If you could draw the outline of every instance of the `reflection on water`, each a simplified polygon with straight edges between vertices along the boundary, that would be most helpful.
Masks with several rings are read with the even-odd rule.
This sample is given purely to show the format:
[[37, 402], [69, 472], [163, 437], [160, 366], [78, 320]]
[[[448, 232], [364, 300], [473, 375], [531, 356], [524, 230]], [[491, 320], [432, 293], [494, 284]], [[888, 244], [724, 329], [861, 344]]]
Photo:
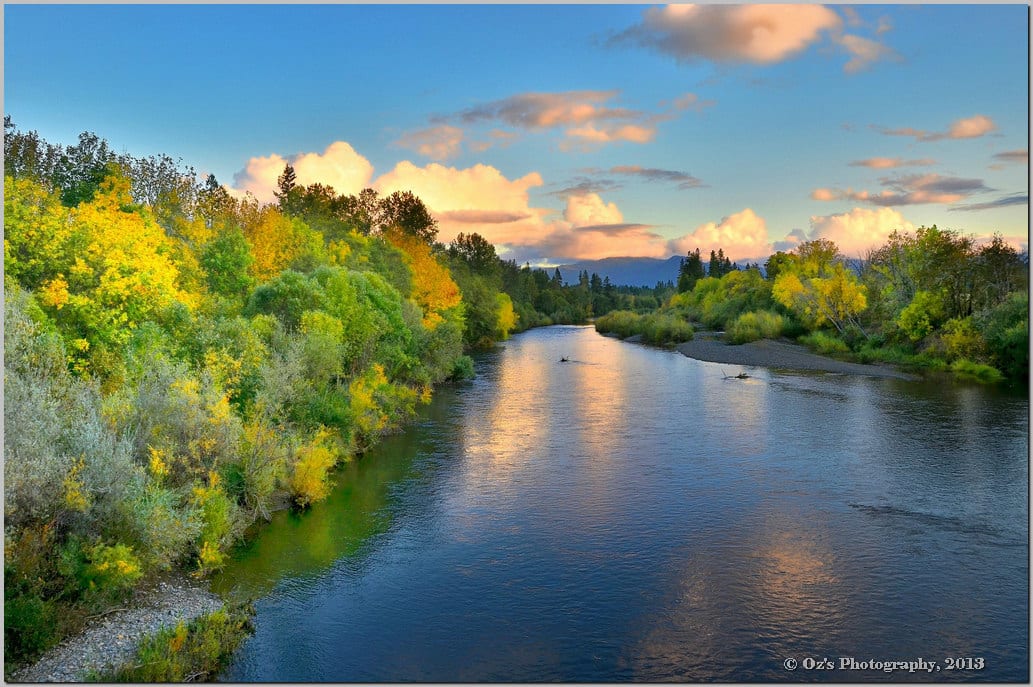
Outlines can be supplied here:
[[[1013, 680], [1028, 679], [1027, 401], [975, 387], [748, 368], [749, 380], [728, 380], [720, 366], [599, 336], [588, 328], [556, 327], [528, 332], [478, 360], [479, 379], [455, 392], [441, 392], [413, 430], [392, 438], [343, 473], [331, 499], [302, 517], [280, 514], [218, 582], [259, 593], [257, 628], [224, 678], [237, 681], [770, 681], [774, 680], [893, 681]], [[985, 657], [985, 670], [935, 674], [786, 673], [784, 658], [856, 656], [860, 661], [965, 656]]]

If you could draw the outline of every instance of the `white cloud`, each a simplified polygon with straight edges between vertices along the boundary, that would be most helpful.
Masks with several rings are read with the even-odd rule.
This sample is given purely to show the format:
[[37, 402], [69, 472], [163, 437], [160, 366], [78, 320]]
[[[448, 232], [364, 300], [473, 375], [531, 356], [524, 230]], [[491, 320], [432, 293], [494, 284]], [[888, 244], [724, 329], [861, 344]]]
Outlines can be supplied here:
[[595, 225], [619, 224], [624, 221], [623, 215], [614, 202], [607, 203], [595, 193], [568, 196], [564, 217], [569, 222], [576, 227]]
[[[432, 163], [420, 168], [409, 161], [401, 161], [389, 172], [376, 179], [372, 186], [384, 196], [396, 191], [411, 191], [423, 201], [439, 222], [439, 239], [447, 243], [461, 232], [468, 233], [475, 231], [494, 243], [511, 243], [540, 238], [546, 228], [541, 218], [544, 211], [530, 207], [528, 190], [543, 184], [542, 178], [536, 171], [510, 181], [496, 168], [481, 164], [463, 169]], [[484, 226], [474, 223], [479, 217]]]
[[699, 226], [692, 232], [669, 242], [669, 252], [685, 254], [698, 248], [703, 255], [708, 255], [711, 250], [723, 249], [724, 253], [733, 260], [754, 260], [768, 257], [772, 251], [772, 246], [769, 240], [765, 220], [754, 212], [751, 208], [746, 208], [741, 211], [725, 217], [719, 222], [710, 222]]
[[876, 248], [885, 244], [890, 234], [896, 230], [907, 232], [913, 231], [915, 227], [896, 210], [886, 207], [875, 209], [857, 208], [845, 213], [823, 216], [811, 216], [810, 221], [811, 229], [807, 237], [809, 241], [822, 238], [833, 241], [839, 248], [841, 253], [849, 257], [862, 257], [869, 248]]
[[297, 184], [303, 186], [318, 183], [331, 186], [340, 194], [356, 194], [368, 185], [373, 173], [373, 165], [344, 141], [337, 141], [328, 146], [323, 153], [303, 153], [286, 158], [275, 153], [268, 156], [251, 158], [242, 170], [234, 175], [234, 184], [227, 190], [240, 198], [249, 191], [262, 203], [275, 202], [275, 193], [278, 187], [277, 180], [288, 162], [294, 166]]

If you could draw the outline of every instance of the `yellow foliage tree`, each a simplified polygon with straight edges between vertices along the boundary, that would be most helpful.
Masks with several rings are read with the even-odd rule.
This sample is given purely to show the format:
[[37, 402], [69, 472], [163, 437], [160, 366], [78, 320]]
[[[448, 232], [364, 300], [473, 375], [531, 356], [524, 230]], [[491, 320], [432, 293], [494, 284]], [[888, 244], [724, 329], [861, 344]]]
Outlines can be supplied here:
[[813, 329], [829, 321], [840, 333], [844, 332], [847, 325], [852, 324], [860, 328], [857, 316], [867, 308], [866, 289], [842, 263], [836, 261], [824, 271], [825, 276], [801, 277], [794, 271], [780, 272], [773, 285], [772, 294], [775, 300], [792, 311]]
[[330, 469], [336, 464], [336, 455], [333, 444], [333, 437], [325, 428], [321, 428], [314, 437], [297, 451], [295, 465], [289, 481], [289, 487], [294, 503], [303, 508], [325, 499], [330, 489], [327, 478]]
[[72, 252], [69, 240], [71, 233], [68, 211], [61, 203], [59, 194], [50, 192], [31, 179], [15, 179], [5, 175], [4, 184], [4, 269], [6, 278], [13, 279], [32, 291], [67, 270], [72, 260]]
[[443, 319], [443, 313], [461, 304], [462, 294], [447, 267], [441, 264], [432, 253], [429, 245], [419, 238], [393, 227], [384, 233], [385, 238], [394, 246], [402, 251], [413, 275], [411, 297], [423, 310], [423, 325], [429, 329], [435, 328]]
[[[48, 240], [40, 242], [39, 259], [62, 267], [62, 271], [41, 283], [40, 301], [78, 344], [70, 347], [76, 367], [83, 370], [92, 368], [87, 356], [117, 349], [127, 342], [136, 327], [176, 301], [192, 309], [197, 299], [180, 288], [180, 271], [172, 258], [173, 244], [147, 210], [131, 209], [130, 182], [122, 175], [111, 175], [103, 182], [93, 200], [68, 211], [67, 229], [47, 231]], [[48, 216], [57, 214], [46, 202]], [[25, 266], [34, 264], [30, 259]]]
[[517, 315], [513, 307], [512, 301], [509, 295], [503, 292], [499, 292], [496, 297], [498, 305], [497, 314], [496, 334], [500, 340], [504, 340], [508, 337], [510, 332], [515, 328], [517, 321]]
[[267, 281], [287, 268], [298, 266], [307, 260], [316, 260], [324, 252], [322, 235], [313, 230], [300, 219], [286, 217], [274, 206], [266, 206], [252, 216], [246, 217], [243, 228], [243, 233], [250, 244], [254, 261], [251, 265], [250, 272], [261, 283]]

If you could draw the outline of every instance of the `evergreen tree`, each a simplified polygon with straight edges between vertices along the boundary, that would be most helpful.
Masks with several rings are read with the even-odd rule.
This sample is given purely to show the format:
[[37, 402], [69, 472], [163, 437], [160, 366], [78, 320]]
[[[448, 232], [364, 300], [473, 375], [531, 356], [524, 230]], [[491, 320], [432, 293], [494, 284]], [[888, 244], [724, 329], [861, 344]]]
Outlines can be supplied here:
[[687, 292], [692, 290], [697, 282], [705, 276], [705, 271], [698, 247], [695, 251], [689, 252], [686, 258], [682, 260], [679, 270], [678, 286], [677, 287], [679, 293]]

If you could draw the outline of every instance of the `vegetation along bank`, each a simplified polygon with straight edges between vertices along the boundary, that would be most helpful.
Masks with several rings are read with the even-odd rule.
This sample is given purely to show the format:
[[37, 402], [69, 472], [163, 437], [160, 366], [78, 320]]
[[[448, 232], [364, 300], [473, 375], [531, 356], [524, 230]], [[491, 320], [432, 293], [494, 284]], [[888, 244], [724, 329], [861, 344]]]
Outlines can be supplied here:
[[[115, 153], [104, 139], [86, 132], [71, 147], [52, 144], [4, 119], [5, 421], [5, 676], [10, 677], [62, 641], [126, 604], [169, 575], [204, 577], [221, 566], [247, 528], [281, 507], [304, 508], [326, 497], [334, 467], [359, 456], [385, 434], [404, 424], [439, 384], [455, 383], [474, 374], [469, 351], [493, 345], [521, 328], [557, 323], [579, 323], [612, 309], [652, 311], [675, 291], [672, 283], [650, 288], [619, 287], [584, 271], [569, 285], [561, 275], [499, 259], [493, 246], [476, 233], [459, 236], [447, 246], [437, 240], [436, 221], [413, 193], [342, 195], [324, 185], [298, 186], [291, 166], [284, 168], [275, 204], [233, 198], [212, 175], [199, 182], [194, 170], [166, 156], [137, 157]], [[212, 616], [159, 637], [166, 656], [145, 661], [168, 672], [117, 676], [123, 679], [210, 675], [211, 652], [193, 652], [194, 641], [232, 644], [242, 622], [235, 616]], [[203, 667], [186, 668], [184, 656]]]
[[[932, 227], [891, 234], [887, 243], [857, 260], [844, 257], [833, 242], [823, 239], [802, 243], [794, 251], [774, 253], [762, 267], [756, 263], [741, 270], [718, 250], [705, 265], [697, 248], [682, 261], [676, 292], [652, 313], [612, 312], [596, 320], [596, 329], [624, 337], [640, 335], [647, 343], [681, 345], [680, 350], [692, 357], [719, 362], [878, 374], [886, 372], [875, 366], [850, 368], [803, 358], [790, 348], [773, 343], [781, 339], [794, 340], [824, 356], [852, 363], [892, 364], [910, 372], [943, 372], [980, 382], [1027, 386], [1029, 374], [1029, 253], [1020, 253], [997, 236], [982, 244], [960, 233]], [[705, 341], [694, 341], [696, 328], [716, 332]], [[773, 340], [762, 345], [746, 346], [762, 340]]]

